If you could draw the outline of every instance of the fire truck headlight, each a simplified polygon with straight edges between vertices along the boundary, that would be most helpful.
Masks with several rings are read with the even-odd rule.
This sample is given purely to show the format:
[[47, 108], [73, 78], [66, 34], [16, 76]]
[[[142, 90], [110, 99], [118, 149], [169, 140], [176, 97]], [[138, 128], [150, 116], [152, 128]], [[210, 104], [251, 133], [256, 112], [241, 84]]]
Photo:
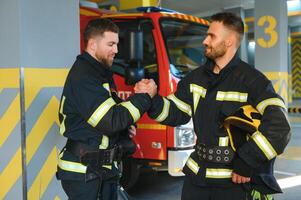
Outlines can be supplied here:
[[195, 145], [196, 137], [194, 132], [193, 129], [189, 128], [176, 127], [175, 130], [175, 147], [181, 148], [190, 147]]

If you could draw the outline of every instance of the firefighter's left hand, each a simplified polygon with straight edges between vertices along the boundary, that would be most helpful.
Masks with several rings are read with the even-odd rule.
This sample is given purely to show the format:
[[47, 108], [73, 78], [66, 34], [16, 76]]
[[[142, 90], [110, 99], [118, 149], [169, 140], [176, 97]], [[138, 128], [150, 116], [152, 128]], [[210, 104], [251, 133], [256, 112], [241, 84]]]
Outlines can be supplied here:
[[236, 172], [232, 172], [232, 182], [235, 183], [239, 184], [244, 183], [250, 182], [250, 177], [245, 177], [235, 173]]
[[136, 127], [133, 125], [131, 125], [128, 130], [129, 130], [129, 137], [132, 138], [136, 135]]

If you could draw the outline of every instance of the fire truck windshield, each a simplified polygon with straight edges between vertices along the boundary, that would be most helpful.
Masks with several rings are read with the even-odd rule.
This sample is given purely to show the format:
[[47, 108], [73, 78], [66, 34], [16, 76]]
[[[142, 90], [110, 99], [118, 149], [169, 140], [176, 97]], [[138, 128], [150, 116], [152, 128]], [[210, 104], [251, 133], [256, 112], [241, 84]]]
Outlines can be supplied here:
[[168, 18], [163, 18], [160, 22], [170, 63], [170, 69], [172, 74], [178, 78], [182, 78], [189, 72], [200, 66], [200, 65], [205, 63], [206, 59], [204, 55], [204, 47], [202, 43], [206, 35], [207, 27], [200, 24]]

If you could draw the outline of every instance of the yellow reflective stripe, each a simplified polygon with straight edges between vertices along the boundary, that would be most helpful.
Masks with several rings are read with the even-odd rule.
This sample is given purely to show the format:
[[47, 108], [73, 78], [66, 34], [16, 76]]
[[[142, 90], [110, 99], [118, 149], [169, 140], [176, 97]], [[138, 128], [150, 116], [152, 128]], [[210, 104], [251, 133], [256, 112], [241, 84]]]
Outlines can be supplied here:
[[109, 145], [109, 140], [108, 136], [104, 135], [102, 137], [102, 141], [100, 145], [99, 144], [99, 149], [107, 149], [107, 148]]
[[225, 137], [219, 137], [219, 146], [228, 146], [229, 141], [229, 137], [227, 136]]
[[243, 102], [247, 102], [248, 94], [249, 93], [243, 93], [231, 91], [227, 92], [222, 91], [218, 91], [216, 96], [216, 100], [219, 101], [232, 101]]
[[173, 94], [172, 94], [167, 97], [167, 98], [174, 102], [178, 108], [182, 111], [186, 113], [190, 116], [191, 116], [191, 107], [187, 104], [179, 99]]
[[111, 93], [110, 88], [108, 83], [104, 83], [103, 86], [109, 93], [111, 97]]
[[231, 178], [232, 176], [232, 171], [234, 170], [228, 169], [221, 169], [207, 168], [206, 171], [206, 178]]
[[252, 139], [254, 140], [257, 145], [269, 160], [277, 156], [277, 153], [265, 136], [261, 133], [257, 131], [252, 135]]
[[65, 126], [65, 122], [66, 116], [63, 112], [63, 109], [66, 97], [64, 96], [63, 95], [60, 109], [59, 113], [60, 111], [61, 115], [62, 113], [63, 119], [60, 125], [60, 134], [63, 135], [63, 133], [64, 133], [66, 129]]
[[257, 109], [259, 113], [263, 115], [264, 111], [265, 111], [266, 107], [271, 106], [278, 106], [282, 107], [286, 109], [286, 107], [284, 103], [281, 99], [277, 98], [269, 98], [271, 99], [267, 99], [260, 102], [256, 107], [256, 109]]
[[193, 159], [189, 157], [186, 163], [187, 166], [196, 174], [197, 174], [199, 170], [199, 166], [198, 165]]
[[88, 123], [94, 127], [98, 124], [103, 117], [108, 111], [112, 106], [116, 104], [114, 100], [111, 98], [109, 98], [99, 106], [94, 112], [88, 120]]
[[165, 98], [163, 98], [164, 106], [163, 104], [163, 109], [159, 116], [155, 119], [156, 121], [160, 122], [164, 121], [167, 117], [169, 112], [170, 104], [170, 102]]
[[126, 108], [130, 113], [132, 117], [134, 122], [136, 122], [140, 117], [140, 113], [138, 109], [129, 101], [124, 102], [120, 103], [120, 105]]
[[62, 169], [66, 171], [68, 171], [80, 173], [86, 173], [86, 170], [88, 168], [80, 163], [75, 162], [67, 161], [61, 159], [63, 155], [63, 151], [59, 156], [58, 162], [58, 166]]
[[206, 93], [206, 89], [202, 87], [195, 84], [190, 84], [190, 92], [193, 93], [194, 110], [194, 114], [195, 112], [199, 102], [200, 97], [205, 98]]

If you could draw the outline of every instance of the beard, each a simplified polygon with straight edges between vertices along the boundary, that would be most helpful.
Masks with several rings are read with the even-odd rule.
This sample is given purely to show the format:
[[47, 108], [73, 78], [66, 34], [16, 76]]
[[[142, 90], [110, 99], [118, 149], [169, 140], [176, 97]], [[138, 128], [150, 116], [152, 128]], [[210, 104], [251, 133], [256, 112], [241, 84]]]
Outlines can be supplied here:
[[222, 42], [215, 47], [210, 46], [206, 46], [205, 52], [205, 56], [210, 59], [213, 60], [214, 60], [225, 55], [227, 49], [225, 43], [226, 42]]
[[113, 62], [114, 59], [109, 58], [111, 57], [106, 57], [99, 55], [96, 54], [96, 56], [97, 60], [103, 64], [106, 68], [110, 68], [112, 66]]

